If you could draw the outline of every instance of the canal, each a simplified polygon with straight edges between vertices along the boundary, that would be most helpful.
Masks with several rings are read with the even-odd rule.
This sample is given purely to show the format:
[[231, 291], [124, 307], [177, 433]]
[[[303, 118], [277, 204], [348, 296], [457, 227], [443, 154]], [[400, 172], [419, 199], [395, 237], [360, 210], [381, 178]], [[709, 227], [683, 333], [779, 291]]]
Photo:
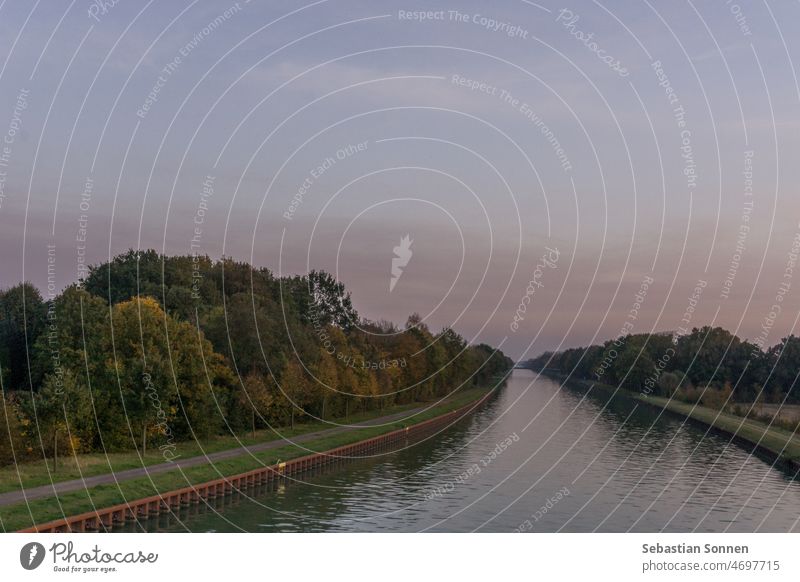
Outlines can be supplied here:
[[538, 532], [641, 531], [702, 532], [799, 531], [800, 484], [788, 474], [721, 437], [630, 401], [587, 389], [563, 388], [556, 382], [525, 370], [515, 370], [498, 396], [478, 412], [425, 441], [313, 475], [303, 475], [294, 480], [180, 510], [177, 516], [161, 516], [128, 528], [151, 531], [345, 532], [404, 531], [531, 531]]

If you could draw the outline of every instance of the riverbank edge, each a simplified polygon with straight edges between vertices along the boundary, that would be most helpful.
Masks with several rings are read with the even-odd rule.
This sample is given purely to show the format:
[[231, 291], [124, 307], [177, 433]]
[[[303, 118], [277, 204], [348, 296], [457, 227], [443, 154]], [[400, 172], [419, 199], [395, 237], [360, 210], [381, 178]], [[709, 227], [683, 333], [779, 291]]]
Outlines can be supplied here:
[[[669, 407], [669, 401], [662, 404], [645, 395], [602, 383], [583, 379], [569, 378], [565, 375], [558, 372], [548, 370], [544, 371], [533, 371], [546, 377], [566, 383], [588, 388], [592, 386], [606, 391], [610, 391], [656, 410], [663, 411], [677, 418], [683, 419], [697, 426], [711, 431], [720, 436], [728, 438], [733, 442], [743, 448], [748, 449], [750, 453], [795, 473], [795, 479], [800, 471], [800, 459], [787, 456], [785, 452], [773, 449], [738, 433], [683, 412]], [[782, 438], [781, 435], [763, 423], [749, 419], [751, 423], [756, 423], [763, 427], [764, 433], [772, 433]], [[697, 409], [716, 413], [717, 410], [697, 405]]]
[[[59, 470], [54, 474], [52, 457], [33, 461], [23, 461], [18, 464], [0, 468], [0, 499], [7, 494], [30, 489], [116, 473], [122, 473], [134, 469], [148, 469], [163, 464], [166, 460], [161, 449], [155, 444], [143, 455], [135, 449], [102, 453], [81, 453], [63, 456], [59, 460]], [[293, 429], [290, 425], [259, 429], [254, 433], [216, 435], [196, 441], [178, 441], [172, 450], [175, 459], [202, 457], [244, 447], [254, 447], [285, 440], [299, 441], [311, 434], [329, 429], [332, 423], [347, 423], [352, 427], [398, 413], [418, 411], [424, 403], [418, 402], [392, 406], [382, 410], [372, 410], [365, 413], [354, 413], [345, 418], [339, 417], [330, 418], [325, 421], [298, 422]], [[88, 464], [84, 464], [85, 459], [93, 457]], [[4, 505], [0, 500], [0, 508]]]
[[476, 399], [457, 408], [427, 419], [412, 421], [402, 428], [391, 430], [391, 425], [374, 437], [349, 443], [332, 449], [302, 456], [301, 451], [294, 457], [287, 455], [287, 460], [244, 472], [230, 475], [152, 496], [34, 525], [17, 531], [20, 533], [50, 533], [96, 531], [108, 531], [117, 523], [137, 520], [172, 511], [177, 507], [223, 496], [236, 491], [244, 491], [251, 487], [292, 476], [327, 465], [358, 459], [355, 455], [377, 450], [447, 424], [451, 425], [479, 409], [496, 395], [502, 384], [498, 383]]

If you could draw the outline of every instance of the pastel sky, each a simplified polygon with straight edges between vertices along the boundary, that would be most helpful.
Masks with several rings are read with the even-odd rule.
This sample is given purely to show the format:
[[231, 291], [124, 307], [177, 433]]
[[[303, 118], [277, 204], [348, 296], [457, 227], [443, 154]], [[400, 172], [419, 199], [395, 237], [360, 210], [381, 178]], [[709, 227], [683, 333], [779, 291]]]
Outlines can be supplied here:
[[[630, 321], [634, 332], [678, 329], [691, 305], [690, 325], [714, 324], [772, 345], [796, 328], [800, 304], [800, 267], [790, 268], [800, 231], [800, 90], [797, 79], [799, 2], [676, 1], [536, 3], [520, 0], [493, 2], [281, 1], [62, 2], [4, 0], [0, 10], [0, 288], [25, 279], [47, 289], [48, 245], [53, 245], [58, 290], [77, 278], [82, 253], [93, 264], [131, 248], [153, 248], [169, 254], [224, 254], [287, 274], [326, 268], [346, 283], [362, 316], [400, 321], [418, 311], [435, 330], [450, 324], [471, 340], [499, 344], [513, 358], [612, 338]], [[391, 292], [393, 251], [408, 234], [411, 254]]]

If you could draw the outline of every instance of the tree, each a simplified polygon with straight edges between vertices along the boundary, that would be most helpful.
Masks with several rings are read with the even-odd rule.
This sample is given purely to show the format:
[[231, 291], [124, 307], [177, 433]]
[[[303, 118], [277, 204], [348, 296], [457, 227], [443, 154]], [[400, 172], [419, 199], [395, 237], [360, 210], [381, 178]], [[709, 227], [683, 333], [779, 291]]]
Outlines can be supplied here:
[[703, 405], [712, 408], [721, 410], [724, 409], [729, 402], [732, 392], [732, 387], [729, 381], [726, 381], [723, 388], [719, 389], [708, 387], [704, 390], [701, 397]]
[[82, 285], [72, 285], [45, 304], [36, 288], [26, 283], [0, 292], [0, 381], [6, 392], [4, 403], [7, 443], [0, 441], [0, 462], [9, 458], [11, 446], [34, 447], [48, 456], [70, 451], [137, 449], [143, 454], [157, 441], [196, 438], [281, 422], [294, 424], [295, 416], [348, 417], [354, 400], [360, 400], [364, 408], [441, 396], [468, 380], [482, 383], [507, 370], [513, 362], [487, 345], [471, 346], [451, 328], [434, 335], [418, 314], [411, 314], [404, 329], [384, 320], [362, 322], [344, 285], [325, 271], [313, 271], [307, 275], [277, 278], [268, 270], [224, 257], [220, 261], [190, 256], [167, 257], [154, 250], [132, 250], [91, 268]]
[[322, 327], [333, 325], [344, 329], [348, 329], [357, 324], [359, 319], [358, 314], [353, 307], [350, 294], [345, 288], [344, 284], [338, 281], [331, 275], [323, 271], [316, 271], [312, 270], [309, 274], [307, 280], [307, 292], [310, 299], [309, 309], [309, 320]]
[[773, 371], [770, 380], [770, 386], [779, 389], [781, 393], [788, 394], [788, 399], [793, 402], [800, 402], [800, 388], [797, 381], [799, 372], [798, 365], [800, 361], [800, 338], [791, 335], [782, 339], [780, 343], [769, 349], [765, 357]]
[[166, 316], [157, 301], [148, 297], [126, 300], [114, 306], [112, 313], [113, 335], [113, 361], [109, 362], [127, 425], [134, 442], [138, 440], [140, 453], [143, 457], [147, 449], [148, 434], [157, 418], [167, 427], [176, 420], [176, 399], [170, 387], [174, 384], [167, 337]]
[[681, 378], [677, 373], [671, 372], [663, 372], [658, 379], [658, 386], [660, 390], [660, 395], [664, 396], [671, 397], [679, 387], [681, 382]]
[[2, 371], [5, 389], [12, 391], [26, 389], [38, 385], [40, 378], [28, 378], [28, 364], [33, 346], [44, 329], [47, 309], [38, 290], [31, 283], [22, 283], [0, 292], [0, 371]]
[[83, 283], [84, 288], [91, 294], [105, 299], [112, 305], [122, 301], [128, 300], [138, 295], [144, 295], [162, 298], [164, 294], [164, 282], [162, 274], [163, 257], [154, 250], [140, 250], [130, 249], [125, 253], [117, 256], [109, 262], [90, 266], [87, 277]]
[[[89, 381], [106, 384], [111, 379], [104, 376], [106, 360], [111, 354], [109, 309], [104, 301], [73, 285], [69, 287], [48, 306], [48, 314], [46, 327], [34, 346], [32, 358], [32, 377], [43, 379], [46, 375], [70, 370], [77, 375], [85, 377], [88, 369]], [[41, 384], [41, 380], [34, 385], [37, 390]]]
[[153, 433], [168, 438], [202, 437], [217, 431], [222, 424], [223, 410], [222, 405], [230, 400], [234, 379], [224, 360], [196, 328], [165, 313], [154, 299], [145, 297], [128, 300], [114, 306], [112, 318], [114, 329], [114, 360], [110, 362], [129, 429], [134, 438], [141, 437], [141, 451], [146, 451], [148, 434]]
[[266, 379], [263, 375], [255, 373], [250, 373], [244, 378], [242, 389], [239, 393], [238, 403], [238, 410], [243, 411], [250, 411], [250, 418], [252, 433], [255, 438], [256, 426], [268, 426], [275, 403], [275, 399], [274, 395], [268, 388]]
[[75, 454], [91, 450], [97, 434], [94, 409], [87, 386], [68, 369], [62, 372], [48, 374], [40, 390], [32, 395], [30, 399], [22, 399], [23, 403], [27, 402], [26, 415], [31, 421], [30, 429], [32, 438], [45, 455], [52, 455], [54, 463], [54, 470], [57, 469], [59, 454]]
[[307, 412], [307, 407], [310, 400], [311, 390], [311, 386], [301, 365], [295, 357], [288, 360], [288, 361], [281, 377], [281, 384], [280, 388], [289, 405], [290, 424], [291, 428], [294, 428], [295, 417], [303, 417]]
[[321, 405], [321, 409], [319, 415], [321, 419], [324, 419], [328, 410], [328, 404], [329, 400], [337, 398], [339, 385], [337, 367], [333, 357], [323, 350], [320, 350], [319, 360], [316, 373], [317, 382], [316, 386], [317, 390], [317, 399]]
[[19, 462], [26, 454], [24, 443], [22, 415], [18, 405], [10, 396], [3, 394], [0, 403], [2, 410], [0, 410], [0, 466]]
[[692, 332], [679, 338], [676, 347], [676, 366], [685, 370], [694, 384], [704, 386], [712, 383], [721, 386], [726, 379], [737, 378], [743, 367], [739, 351], [741, 340], [723, 328], [706, 326], [700, 329], [694, 328]]

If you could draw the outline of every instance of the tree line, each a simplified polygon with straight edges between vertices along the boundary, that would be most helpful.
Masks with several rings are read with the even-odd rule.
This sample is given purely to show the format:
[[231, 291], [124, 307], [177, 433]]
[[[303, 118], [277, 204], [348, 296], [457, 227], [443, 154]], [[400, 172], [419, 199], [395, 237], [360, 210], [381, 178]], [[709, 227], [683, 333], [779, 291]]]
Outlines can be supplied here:
[[471, 345], [450, 327], [434, 332], [414, 313], [402, 328], [386, 321], [368, 321], [358, 314], [344, 285], [325, 272], [314, 271], [304, 276], [278, 277], [268, 270], [226, 258], [216, 261], [204, 256], [164, 256], [154, 251], [131, 251], [90, 269], [84, 281], [71, 285], [52, 300], [45, 301], [36, 287], [26, 282], [0, 291], [0, 371], [4, 409], [0, 419], [0, 463], [51, 456], [60, 445], [69, 452], [168, 449], [176, 442], [319, 419], [345, 418], [354, 413], [442, 397], [459, 386], [483, 384], [512, 367], [512, 360], [486, 344]]
[[800, 360], [800, 338], [790, 335], [771, 347], [763, 349], [758, 344], [742, 339], [720, 327], [705, 326], [684, 334], [671, 333], [631, 334], [618, 337], [602, 344], [544, 353], [521, 365], [536, 370], [549, 370], [575, 378], [613, 385], [636, 392], [676, 398], [720, 408], [724, 403], [781, 402], [800, 403], [800, 388], [797, 384]]

